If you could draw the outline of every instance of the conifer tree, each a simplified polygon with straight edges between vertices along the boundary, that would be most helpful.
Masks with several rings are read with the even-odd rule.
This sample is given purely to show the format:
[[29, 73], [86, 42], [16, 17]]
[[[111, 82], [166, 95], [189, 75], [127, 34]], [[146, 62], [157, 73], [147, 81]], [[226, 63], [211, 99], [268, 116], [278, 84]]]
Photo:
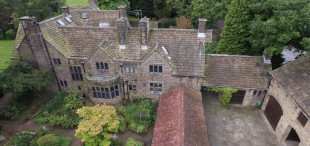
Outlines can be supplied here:
[[248, 53], [248, 49], [250, 48], [250, 45], [248, 41], [249, 33], [249, 29], [248, 27], [250, 23], [250, 16], [248, 7], [246, 3], [246, 0], [232, 0], [231, 4], [229, 8], [228, 13], [225, 18], [225, 26], [224, 26], [222, 34], [220, 35], [221, 39], [219, 42], [217, 49], [216, 47], [216, 52], [222, 54], [234, 54], [243, 55]]

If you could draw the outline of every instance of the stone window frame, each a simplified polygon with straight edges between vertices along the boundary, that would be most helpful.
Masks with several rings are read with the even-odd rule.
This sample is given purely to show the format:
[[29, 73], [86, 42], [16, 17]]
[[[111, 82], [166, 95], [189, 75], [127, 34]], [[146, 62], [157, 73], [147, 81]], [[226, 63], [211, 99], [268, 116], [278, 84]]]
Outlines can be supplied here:
[[54, 66], [61, 66], [61, 62], [60, 58], [53, 58], [53, 62]]
[[69, 70], [73, 81], [83, 81], [83, 79], [82, 70], [80, 66], [69, 66]]
[[152, 75], [162, 75], [163, 73], [163, 65], [161, 64], [151, 64], [153, 65], [149, 65], [149, 73]]
[[67, 81], [65, 80], [60, 80], [60, 85], [63, 87], [68, 87]]
[[91, 89], [92, 94], [94, 98], [103, 99], [113, 99], [119, 96], [120, 96], [119, 89], [119, 85], [114, 85], [116, 86], [108, 87], [104, 87], [92, 86]]
[[128, 85], [128, 88], [130, 92], [136, 92], [136, 88], [137, 90], [136, 85], [132, 84], [133, 85]]
[[136, 66], [125, 66], [125, 73], [136, 74], [138, 73], [138, 67]]
[[96, 62], [95, 65], [96, 63], [96, 67], [97, 71], [104, 72], [109, 72], [109, 67], [108, 63], [100, 62]]
[[300, 113], [297, 118], [297, 119], [302, 126], [305, 127], [306, 123], [307, 125], [308, 120], [305, 115], [301, 112]]
[[163, 83], [159, 82], [150, 82], [150, 94], [154, 95], [158, 95], [162, 94], [163, 88]]
[[264, 95], [264, 91], [260, 90], [254, 90], [253, 95], [251, 96], [255, 97], [260, 98]]

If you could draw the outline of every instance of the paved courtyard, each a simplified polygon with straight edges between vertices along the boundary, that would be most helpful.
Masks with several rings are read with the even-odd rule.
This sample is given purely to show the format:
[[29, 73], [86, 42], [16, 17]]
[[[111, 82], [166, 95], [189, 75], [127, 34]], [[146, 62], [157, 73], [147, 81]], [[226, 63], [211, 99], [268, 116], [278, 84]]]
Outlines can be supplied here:
[[202, 91], [204, 107], [206, 118], [209, 141], [211, 146], [222, 146], [226, 145], [229, 146], [272, 146], [281, 145], [276, 142], [275, 137], [269, 130], [266, 125], [267, 125], [266, 121], [263, 119], [261, 111], [254, 107], [249, 108], [249, 107], [236, 106], [229, 105], [226, 107], [222, 107], [220, 104], [216, 93]]

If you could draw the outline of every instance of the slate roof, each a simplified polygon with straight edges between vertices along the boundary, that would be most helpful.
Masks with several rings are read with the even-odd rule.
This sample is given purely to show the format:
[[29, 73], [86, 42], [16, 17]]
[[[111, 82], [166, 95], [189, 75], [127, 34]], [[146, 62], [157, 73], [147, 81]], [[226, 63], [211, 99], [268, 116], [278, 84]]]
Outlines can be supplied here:
[[271, 73], [273, 77], [283, 88], [287, 94], [297, 102], [306, 112], [306, 113], [310, 114], [310, 53], [299, 58], [294, 61], [287, 64], [271, 72]]
[[[113, 59], [121, 59], [131, 61], [139, 61], [141, 62], [151, 54], [154, 50], [158, 52], [167, 60], [174, 70], [173, 74], [179, 76], [187, 76], [204, 77], [204, 62], [205, 58], [204, 51], [204, 43], [212, 38], [210, 31], [207, 32], [207, 38], [197, 38], [198, 30], [194, 29], [160, 29], [150, 28], [148, 40], [148, 50], [141, 50], [141, 38], [142, 36], [140, 28], [134, 28], [129, 26], [126, 38], [126, 49], [119, 49], [119, 43], [117, 29], [115, 22], [120, 17], [119, 10], [100, 10], [94, 5], [90, 5], [86, 7], [70, 9], [71, 10], [70, 15], [64, 14], [52, 18], [39, 23], [43, 34], [44, 39], [66, 57], [81, 57], [88, 58], [99, 48], [103, 50], [107, 55]], [[13, 53], [14, 54], [18, 53], [18, 46], [24, 38], [25, 34], [24, 35], [21, 26], [18, 32], [15, 46]], [[111, 25], [107, 27], [99, 27], [99, 23], [106, 22]], [[88, 13], [88, 19], [82, 19], [82, 15], [86, 12]], [[74, 22], [70, 23], [64, 18], [69, 17]], [[60, 20], [66, 25], [64, 26], [60, 25], [56, 20]]]
[[165, 94], [160, 97], [158, 106], [157, 111], [157, 115], [154, 130], [152, 141], [152, 146], [167, 146], [165, 145], [187, 146], [191, 145], [196, 146], [208, 146], [209, 144], [203, 106], [201, 93], [187, 87], [183, 85], [178, 85], [170, 88], [169, 93]]
[[201, 85], [206, 86], [225, 87], [242, 88], [267, 89], [270, 78], [267, 72], [271, 71], [271, 64], [263, 64], [263, 58], [260, 56], [251, 56], [229, 55], [224, 55], [208, 54], [206, 55], [205, 70], [205, 77]]

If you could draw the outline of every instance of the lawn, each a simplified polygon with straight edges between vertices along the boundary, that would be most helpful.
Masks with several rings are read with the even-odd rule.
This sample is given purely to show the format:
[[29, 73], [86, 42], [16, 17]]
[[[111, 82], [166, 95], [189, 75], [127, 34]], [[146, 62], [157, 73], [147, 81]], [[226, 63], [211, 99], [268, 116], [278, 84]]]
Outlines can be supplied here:
[[0, 73], [4, 68], [5, 70], [8, 66], [9, 65], [4, 62], [10, 61], [11, 56], [14, 44], [14, 40], [0, 40]]
[[66, 6], [72, 7], [83, 6], [89, 5], [89, 1], [87, 0], [66, 0]]

